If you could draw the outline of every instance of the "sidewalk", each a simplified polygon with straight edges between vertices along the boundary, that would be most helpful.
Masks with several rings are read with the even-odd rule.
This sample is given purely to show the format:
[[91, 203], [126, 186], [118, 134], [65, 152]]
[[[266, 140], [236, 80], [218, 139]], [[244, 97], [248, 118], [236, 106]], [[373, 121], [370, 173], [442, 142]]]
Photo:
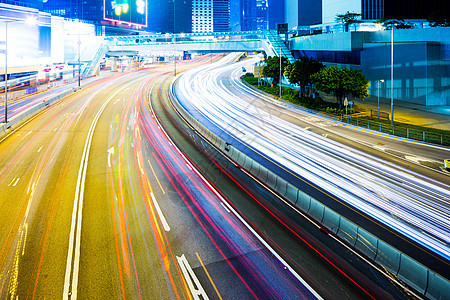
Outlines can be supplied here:
[[[425, 106], [394, 99], [394, 121], [444, 130], [450, 131], [450, 106]], [[352, 100], [357, 107], [357, 111], [362, 111], [369, 115], [371, 109], [377, 111], [377, 96], [369, 96], [363, 101], [356, 99]], [[391, 113], [390, 98], [380, 98], [380, 110], [389, 114]], [[335, 97], [323, 95], [321, 92], [321, 95], [326, 101], [335, 102]]]

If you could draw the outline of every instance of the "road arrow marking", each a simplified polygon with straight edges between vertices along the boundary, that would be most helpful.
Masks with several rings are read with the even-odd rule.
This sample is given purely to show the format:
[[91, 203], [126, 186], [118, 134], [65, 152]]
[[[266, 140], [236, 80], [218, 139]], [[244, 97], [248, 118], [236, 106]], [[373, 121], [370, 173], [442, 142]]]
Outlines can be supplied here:
[[111, 157], [114, 153], [114, 146], [112, 147], [108, 150], [107, 149], [108, 157], [108, 167], [111, 167]]
[[194, 299], [202, 299], [207, 300], [209, 299], [207, 295], [191, 267], [184, 254], [180, 257], [176, 256], [176, 258], [181, 269], [184, 277]]

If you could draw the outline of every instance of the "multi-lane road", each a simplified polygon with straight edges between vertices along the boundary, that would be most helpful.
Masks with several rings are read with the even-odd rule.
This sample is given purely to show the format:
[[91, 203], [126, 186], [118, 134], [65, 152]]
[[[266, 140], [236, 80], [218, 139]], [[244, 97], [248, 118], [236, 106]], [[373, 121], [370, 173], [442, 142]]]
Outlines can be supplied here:
[[[341, 211], [338, 204], [355, 209], [369, 216], [372, 221], [399, 233], [390, 237], [374, 229], [370, 230], [390, 242], [398, 242], [394, 245], [444, 275], [447, 271], [450, 256], [449, 239], [450, 234], [449, 211], [450, 193], [448, 187], [450, 177], [439, 168], [444, 158], [449, 156], [450, 152], [448, 148], [407, 141], [369, 132], [340, 124], [330, 119], [312, 115], [293, 106], [273, 99], [246, 87], [239, 79], [242, 65], [249, 69], [255, 60], [233, 64], [234, 56], [220, 66], [211, 67], [207, 66], [186, 72], [180, 77], [175, 86], [176, 94], [187, 109], [217, 134], [229, 133], [229, 143], [254, 157], [268, 168], [297, 184], [306, 181], [332, 197], [320, 196], [328, 205]], [[424, 166], [410, 163], [423, 160], [440, 161], [439, 165]], [[369, 228], [374, 226], [360, 217], [360, 221], [352, 215], [352, 220]], [[415, 251], [416, 247], [408, 247], [411, 239], [422, 251]], [[430, 262], [428, 255], [424, 256], [419, 252], [430, 253], [434, 260]], [[395, 157], [389, 155], [389, 148], [395, 149]], [[404, 159], [400, 165], [395, 162], [401, 161], [402, 155]], [[406, 163], [405, 157], [411, 162]]]
[[[92, 299], [164, 299], [195, 298], [212, 299], [231, 298], [241, 299], [254, 298], [280, 299], [297, 298], [320, 298], [319, 294], [245, 221], [175, 145], [163, 129], [153, 111], [150, 100], [160, 97], [159, 86], [172, 68], [160, 68], [129, 73], [96, 82], [53, 105], [3, 137], [0, 143], [0, 280], [0, 299], [36, 298], [63, 299], [87, 298]], [[357, 295], [362, 293], [341, 280], [343, 293]]]
[[[0, 290], [0, 299], [59, 299], [87, 298], [92, 299], [209, 299], [390, 298], [406, 298], [414, 295], [367, 264], [364, 259], [326, 235], [318, 234], [317, 228], [288, 209], [282, 215], [270, 205], [276, 205], [275, 196], [248, 178], [237, 169], [227, 168], [227, 161], [207, 148], [207, 141], [192, 142], [196, 133], [184, 124], [170, 105], [167, 96], [173, 66], [164, 66], [112, 76], [92, 83], [44, 110], [0, 139]], [[207, 57], [191, 64], [181, 65], [177, 69], [210, 65], [211, 59]], [[192, 81], [201, 88], [212, 93], [217, 87]]]

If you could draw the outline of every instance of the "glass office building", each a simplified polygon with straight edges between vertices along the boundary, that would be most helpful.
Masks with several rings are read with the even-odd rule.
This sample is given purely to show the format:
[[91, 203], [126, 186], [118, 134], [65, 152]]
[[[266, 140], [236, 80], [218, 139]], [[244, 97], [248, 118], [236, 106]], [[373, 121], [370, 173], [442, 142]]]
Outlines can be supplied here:
[[100, 23], [103, 19], [103, 0], [48, 0], [43, 3], [43, 10], [52, 14], [53, 15], [60, 16], [66, 18], [83, 20], [88, 21], [95, 23]]
[[196, 33], [205, 32], [221, 32], [230, 30], [230, 0], [192, 0], [192, 32]]

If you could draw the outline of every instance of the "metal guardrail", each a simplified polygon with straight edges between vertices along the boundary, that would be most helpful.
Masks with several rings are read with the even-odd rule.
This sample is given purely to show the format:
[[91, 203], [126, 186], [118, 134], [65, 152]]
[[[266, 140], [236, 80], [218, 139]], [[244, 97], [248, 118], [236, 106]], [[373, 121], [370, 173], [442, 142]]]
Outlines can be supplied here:
[[365, 118], [345, 116], [341, 116], [339, 121], [346, 123], [366, 128], [388, 134], [424, 142], [443, 145], [450, 146], [450, 134], [439, 134], [433, 131], [419, 130], [412, 128], [395, 126], [393, 127], [389, 125], [378, 121], [372, 120]]

